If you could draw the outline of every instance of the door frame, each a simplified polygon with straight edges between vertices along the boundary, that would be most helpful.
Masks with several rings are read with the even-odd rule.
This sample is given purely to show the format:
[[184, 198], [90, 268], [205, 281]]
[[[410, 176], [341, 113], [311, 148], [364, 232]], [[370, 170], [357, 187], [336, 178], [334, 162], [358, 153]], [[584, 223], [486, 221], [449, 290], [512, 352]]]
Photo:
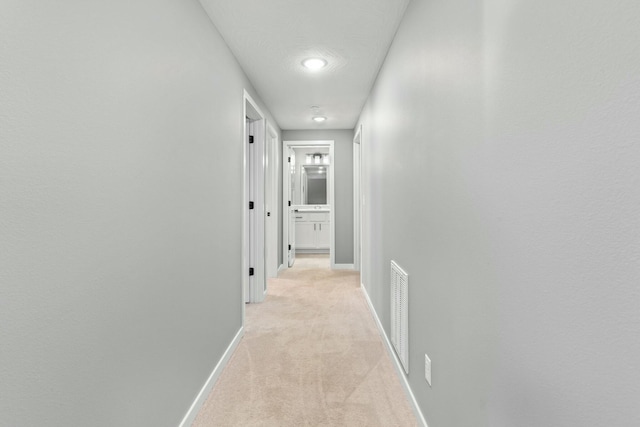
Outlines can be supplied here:
[[[265, 264], [265, 253], [264, 238], [265, 234], [264, 191], [264, 157], [266, 117], [253, 99], [246, 90], [243, 90], [243, 114], [242, 118], [243, 128], [243, 191], [242, 204], [243, 219], [242, 242], [242, 289], [243, 325], [245, 317], [245, 310], [244, 306], [246, 302], [254, 303], [263, 301], [266, 293]], [[254, 134], [252, 149], [249, 149], [249, 126]], [[255, 202], [253, 212], [249, 209], [249, 201]], [[254, 275], [249, 277], [249, 267], [254, 268]], [[253, 191], [253, 200], [249, 198]], [[251, 123], [247, 127], [247, 121]]]
[[[330, 207], [330, 268], [335, 270], [335, 170], [335, 161], [334, 140], [319, 140], [303, 141], [295, 140], [283, 141], [282, 149], [283, 193], [283, 210], [282, 221], [283, 227], [282, 231], [283, 237], [283, 261], [288, 259], [288, 251], [289, 229], [291, 210], [288, 204], [290, 191], [290, 173], [285, 173], [285, 169], [289, 163], [287, 161], [289, 148], [293, 148], [328, 147], [330, 159], [328, 199]], [[283, 262], [283, 268], [289, 268], [288, 262]]]
[[353, 179], [354, 191], [353, 193], [354, 199], [353, 205], [354, 209], [354, 270], [361, 271], [362, 267], [362, 209], [363, 205], [362, 200], [362, 124], [358, 128], [353, 140], [353, 169], [354, 175]]
[[277, 277], [279, 265], [278, 253], [279, 249], [278, 240], [279, 209], [278, 198], [279, 185], [278, 184], [278, 176], [280, 159], [278, 155], [278, 135], [271, 123], [267, 122], [266, 166], [266, 171], [265, 194], [269, 200], [265, 200], [268, 207], [266, 222], [267, 223], [265, 240], [266, 242], [266, 275], [267, 279]]

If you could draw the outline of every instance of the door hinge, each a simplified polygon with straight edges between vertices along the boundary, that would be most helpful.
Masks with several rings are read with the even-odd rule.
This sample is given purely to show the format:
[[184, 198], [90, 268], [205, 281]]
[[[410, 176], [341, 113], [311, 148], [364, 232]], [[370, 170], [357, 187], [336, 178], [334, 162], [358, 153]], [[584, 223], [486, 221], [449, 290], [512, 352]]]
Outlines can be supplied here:
[[271, 215], [271, 213], [269, 212], [267, 212], [267, 216], [270, 217]]
[[288, 201], [288, 206], [291, 206], [291, 201]]
[[292, 162], [291, 161], [291, 157], [288, 157], [288, 163]]
[[254, 268], [249, 268], [249, 276], [253, 276], [254, 274]]
[[249, 138], [249, 142], [250, 144], [254, 143], [254, 136], [250, 135]]
[[288, 245], [288, 250], [291, 250], [292, 249], [291, 245]]
[[251, 201], [249, 203], [249, 208], [250, 210], [254, 209], [254, 203], [255, 202]]

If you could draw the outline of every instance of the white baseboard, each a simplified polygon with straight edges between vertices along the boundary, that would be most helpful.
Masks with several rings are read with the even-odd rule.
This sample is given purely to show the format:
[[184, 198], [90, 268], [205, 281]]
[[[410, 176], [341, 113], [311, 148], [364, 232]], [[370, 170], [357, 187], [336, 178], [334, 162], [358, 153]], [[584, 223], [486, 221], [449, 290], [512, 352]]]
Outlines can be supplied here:
[[394, 366], [403, 386], [418, 422], [424, 427], [428, 427], [425, 419], [419, 407], [415, 397], [409, 384], [403, 368], [390, 342], [366, 290], [363, 284], [361, 284], [361, 288], [371, 312], [375, 320], [377, 326], [382, 337], [388, 352], [394, 362]]
[[328, 254], [330, 253], [330, 249], [312, 249], [296, 248], [295, 252], [297, 253], [295, 254]]
[[277, 271], [279, 274], [283, 269], [284, 271], [285, 267], [284, 263], [282, 264], [280, 264]]
[[354, 264], [334, 264], [333, 269], [336, 270], [353, 270], [354, 268]]
[[215, 367], [199, 393], [184, 417], [179, 427], [190, 427], [207, 398], [216, 382], [241, 340], [244, 331], [244, 327], [241, 327], [223, 355]]

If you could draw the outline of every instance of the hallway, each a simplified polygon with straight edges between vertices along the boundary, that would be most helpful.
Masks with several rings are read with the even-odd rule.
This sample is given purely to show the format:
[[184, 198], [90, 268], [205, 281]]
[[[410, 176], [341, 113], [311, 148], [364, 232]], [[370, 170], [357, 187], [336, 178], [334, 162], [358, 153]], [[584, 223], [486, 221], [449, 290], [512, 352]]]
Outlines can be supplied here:
[[268, 297], [264, 303], [246, 305], [246, 334], [194, 422], [193, 427], [218, 426], [360, 426], [417, 426], [415, 419], [359, 286], [359, 273], [351, 271], [334, 271], [318, 267], [326, 263], [326, 258], [305, 255], [298, 258], [294, 267], [281, 273], [279, 278], [270, 280]]
[[[512, 0], [279, 0], [119, 0], [103, 2], [2, 0], [0, 8], [0, 427], [189, 427], [199, 415], [197, 426], [270, 425], [365, 425], [445, 427], [640, 427], [640, 24], [640, 1]], [[386, 341], [397, 332], [390, 288], [393, 264], [406, 271], [407, 372], [398, 371]], [[299, 191], [309, 178], [327, 182], [326, 202], [296, 219], [296, 191], [287, 193], [292, 174]], [[316, 263], [303, 256], [276, 281], [264, 281], [289, 265], [291, 251], [328, 249], [333, 270], [299, 267]], [[333, 153], [313, 152], [295, 158], [285, 148], [299, 144], [333, 148]], [[304, 164], [313, 173], [297, 176], [294, 169]], [[266, 303], [245, 305], [247, 299]]]

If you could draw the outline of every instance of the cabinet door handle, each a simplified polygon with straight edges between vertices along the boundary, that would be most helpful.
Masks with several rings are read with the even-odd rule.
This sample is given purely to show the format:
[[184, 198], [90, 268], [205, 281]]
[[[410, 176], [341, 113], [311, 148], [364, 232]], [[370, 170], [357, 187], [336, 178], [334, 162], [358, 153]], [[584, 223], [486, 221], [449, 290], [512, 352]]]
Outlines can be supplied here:
[[316, 225], [314, 222], [314, 231], [316, 231]]
[[304, 217], [300, 216], [297, 216], [294, 218], [298, 219], [302, 219]]

